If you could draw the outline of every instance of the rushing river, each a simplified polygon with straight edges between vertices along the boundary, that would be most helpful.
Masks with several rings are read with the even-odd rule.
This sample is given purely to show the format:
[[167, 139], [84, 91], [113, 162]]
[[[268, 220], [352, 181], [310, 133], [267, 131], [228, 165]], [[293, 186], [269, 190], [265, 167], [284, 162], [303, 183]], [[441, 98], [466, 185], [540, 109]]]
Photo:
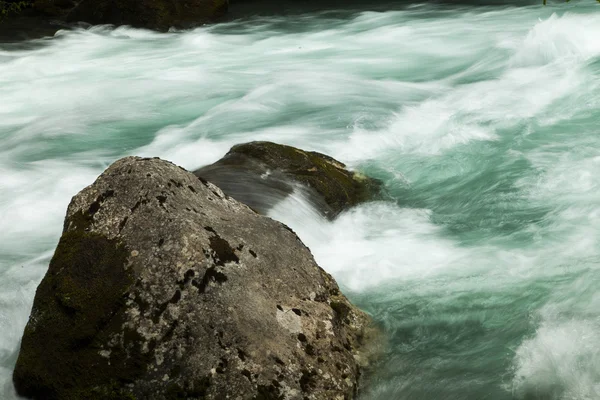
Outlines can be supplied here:
[[385, 12], [332, 11], [245, 19], [190, 31], [162, 34], [125, 28], [96, 27], [88, 30], [60, 31], [54, 37], [17, 44], [0, 44], [0, 399], [16, 399], [10, 378], [36, 287], [43, 276], [61, 231], [68, 200], [116, 159], [128, 154], [158, 156], [192, 169], [217, 160], [234, 144], [252, 140], [269, 140], [323, 152], [384, 181], [390, 198], [351, 209], [332, 222], [324, 221], [297, 195], [274, 208], [270, 215], [290, 225], [310, 247], [321, 266], [334, 275], [349, 297], [382, 324], [388, 338], [385, 354], [363, 390], [362, 400], [528, 399], [553, 400], [600, 399], [600, 7], [590, 0], [552, 6], [494, 7], [417, 5]]

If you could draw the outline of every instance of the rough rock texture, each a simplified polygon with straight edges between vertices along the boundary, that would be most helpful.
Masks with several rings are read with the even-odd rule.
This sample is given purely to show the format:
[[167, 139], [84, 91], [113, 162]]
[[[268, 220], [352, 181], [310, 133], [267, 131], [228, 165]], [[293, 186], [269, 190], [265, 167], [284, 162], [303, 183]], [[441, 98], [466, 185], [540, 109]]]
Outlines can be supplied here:
[[304, 151], [293, 147], [267, 142], [251, 142], [234, 146], [223, 158], [211, 165], [199, 169], [194, 172], [196, 175], [216, 184], [228, 195], [250, 206], [257, 211], [264, 214], [277, 202], [282, 200], [296, 188], [301, 188], [314, 205], [327, 217], [332, 218], [348, 207], [372, 199], [379, 194], [381, 185], [379, 181], [345, 169], [345, 164], [321, 153]]
[[[67, 15], [67, 20], [71, 22], [83, 21], [92, 24], [130, 25], [134, 27], [161, 30], [167, 30], [171, 27], [182, 28], [187, 28], [213, 20], [223, 15], [227, 12], [229, 1], [225, 0], [83, 0]], [[71, 0], [37, 0], [37, 2], [44, 1], [48, 2], [67, 1]]]
[[18, 393], [38, 399], [324, 399], [350, 399], [355, 396], [365, 347], [373, 334], [368, 317], [349, 303], [332, 278], [316, 264], [310, 252], [287, 226], [257, 214], [223, 193], [217, 187], [166, 161], [128, 157], [115, 162], [91, 185], [74, 197], [68, 208], [63, 233], [46, 275], [37, 291], [13, 378]]

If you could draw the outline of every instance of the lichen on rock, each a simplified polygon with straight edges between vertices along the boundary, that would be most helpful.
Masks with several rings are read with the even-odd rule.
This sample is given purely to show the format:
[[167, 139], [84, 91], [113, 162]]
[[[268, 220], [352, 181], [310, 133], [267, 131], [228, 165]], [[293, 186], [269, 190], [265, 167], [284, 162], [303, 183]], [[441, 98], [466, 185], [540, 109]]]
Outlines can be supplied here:
[[67, 211], [64, 230], [47, 273], [38, 288], [13, 377], [18, 394], [37, 399], [223, 399], [353, 399], [357, 391], [366, 345], [375, 334], [369, 318], [343, 296], [333, 278], [316, 264], [310, 252], [289, 228], [254, 211], [223, 193], [219, 188], [164, 160], [129, 157], [115, 162], [92, 184], [74, 197]]

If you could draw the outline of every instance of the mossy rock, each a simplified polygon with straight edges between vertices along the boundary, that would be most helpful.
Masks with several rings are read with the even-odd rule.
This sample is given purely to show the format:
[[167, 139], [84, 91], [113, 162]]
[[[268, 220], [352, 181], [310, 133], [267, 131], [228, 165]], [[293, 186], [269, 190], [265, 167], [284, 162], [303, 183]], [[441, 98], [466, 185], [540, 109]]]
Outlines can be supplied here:
[[216, 184], [227, 194], [251, 207], [261, 213], [266, 213], [273, 206], [292, 192], [298, 183], [305, 188], [308, 197], [316, 208], [329, 218], [333, 218], [342, 211], [363, 202], [375, 199], [380, 196], [382, 186], [380, 181], [366, 176], [360, 173], [348, 170], [344, 164], [326, 155], [316, 152], [305, 151], [294, 147], [263, 141], [257, 141], [234, 146], [222, 159], [211, 165], [198, 169], [194, 173], [198, 176]]
[[[135, 27], [165, 31], [172, 27], [181, 28], [188, 28], [212, 21], [224, 15], [228, 9], [229, 0], [100, 0], [82, 0], [67, 17], [67, 21], [76, 22], [82, 21], [93, 24], [129, 25]], [[58, 1], [56, 0], [37, 0], [41, 1]]]
[[17, 30], [20, 35], [34, 31], [27, 25], [47, 27], [40, 32], [34, 34], [42, 36], [53, 33], [57, 28], [55, 24], [65, 27], [69, 24], [82, 22], [94, 25], [100, 24], [127, 25], [137, 28], [143, 28], [161, 31], [166, 31], [172, 28], [189, 28], [216, 21], [228, 12], [229, 0], [0, 0], [0, 21], [7, 30]]

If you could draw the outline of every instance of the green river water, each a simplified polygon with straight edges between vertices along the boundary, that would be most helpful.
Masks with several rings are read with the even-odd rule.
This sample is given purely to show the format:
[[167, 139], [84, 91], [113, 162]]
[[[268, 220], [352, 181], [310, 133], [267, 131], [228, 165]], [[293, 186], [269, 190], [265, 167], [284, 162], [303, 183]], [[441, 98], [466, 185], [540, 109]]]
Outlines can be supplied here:
[[348, 296], [382, 325], [389, 341], [381, 361], [366, 383], [360, 400], [528, 399], [553, 400], [600, 399], [600, 51], [600, 7], [590, 0], [567, 4], [493, 7], [417, 5], [386, 11], [334, 11], [247, 18], [191, 31], [163, 34], [125, 28], [100, 27], [57, 33], [54, 37], [17, 44], [0, 44], [0, 399], [16, 400], [10, 377], [35, 292], [59, 238], [68, 200], [116, 159], [126, 155], [161, 156], [191, 170], [219, 159], [233, 144], [253, 140], [269, 140], [327, 153], [354, 168], [383, 180], [390, 198], [351, 209], [332, 222], [322, 220], [299, 194], [277, 205], [269, 214], [291, 226], [312, 251], [321, 266], [334, 275]]

